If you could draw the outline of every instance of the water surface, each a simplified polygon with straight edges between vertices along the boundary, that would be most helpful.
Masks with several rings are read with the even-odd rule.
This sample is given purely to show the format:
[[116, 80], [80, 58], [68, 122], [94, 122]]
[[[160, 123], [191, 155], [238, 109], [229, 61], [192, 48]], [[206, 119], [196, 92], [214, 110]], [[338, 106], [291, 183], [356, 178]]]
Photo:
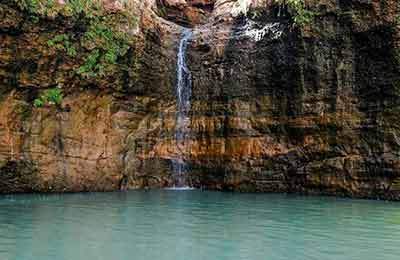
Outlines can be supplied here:
[[59, 259], [78, 260], [161, 259], [170, 260], [183, 259], [187, 260], [208, 259], [222, 260], [226, 259], [317, 260], [344, 260], [371, 259], [398, 260], [400, 255], [400, 204], [377, 201], [339, 199], [323, 197], [305, 197], [282, 195], [254, 194], [239, 194], [195, 191], [135, 191], [123, 193], [107, 193], [52, 195], [21, 195], [0, 197], [0, 260], [54, 260]]

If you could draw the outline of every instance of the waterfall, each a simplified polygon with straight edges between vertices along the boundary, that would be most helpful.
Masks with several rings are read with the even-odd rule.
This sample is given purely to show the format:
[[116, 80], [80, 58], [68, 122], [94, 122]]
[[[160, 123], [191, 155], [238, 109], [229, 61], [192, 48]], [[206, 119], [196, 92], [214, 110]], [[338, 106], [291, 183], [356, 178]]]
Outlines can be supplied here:
[[191, 29], [185, 28], [182, 32], [177, 59], [177, 78], [176, 91], [177, 113], [176, 118], [175, 139], [179, 154], [177, 158], [173, 160], [173, 168], [174, 188], [184, 188], [188, 186], [187, 179], [187, 175], [188, 167], [184, 160], [185, 144], [188, 138], [190, 119], [188, 114], [191, 108], [192, 81], [191, 74], [186, 62], [186, 52], [188, 45], [193, 33]]

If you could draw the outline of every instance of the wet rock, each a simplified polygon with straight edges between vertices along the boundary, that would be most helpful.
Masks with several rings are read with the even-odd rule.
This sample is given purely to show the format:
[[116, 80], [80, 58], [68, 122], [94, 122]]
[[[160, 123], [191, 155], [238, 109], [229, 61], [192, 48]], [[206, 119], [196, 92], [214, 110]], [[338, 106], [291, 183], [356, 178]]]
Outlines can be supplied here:
[[215, 0], [157, 0], [158, 10], [159, 14], [166, 19], [182, 25], [192, 27], [198, 24], [202, 24], [206, 23], [212, 12], [214, 7]]
[[18, 160], [7, 161], [0, 166], [0, 193], [16, 193], [33, 192], [42, 190], [41, 184], [38, 178], [38, 171], [34, 164], [30, 161], [22, 159]]
[[[400, 199], [400, 126], [398, 122], [400, 113], [399, 30], [396, 21], [398, 10], [397, 1], [309, 1], [311, 8], [319, 13], [312, 23], [301, 28], [293, 27], [288, 16], [279, 16], [269, 1], [251, 1], [248, 12], [260, 15], [234, 16], [235, 1], [147, 1], [128, 1], [137, 15], [138, 25], [122, 27], [133, 38], [130, 49], [110, 74], [91, 80], [78, 77], [73, 72], [79, 61], [47, 48], [46, 42], [67, 28], [79, 36], [84, 28], [65, 20], [49, 25], [43, 21], [33, 24], [14, 5], [0, 4], [0, 69], [0, 162], [4, 165], [29, 159], [37, 170], [39, 191], [85, 191], [96, 191], [171, 186], [172, 161], [180, 156], [189, 166], [189, 184], [198, 188], [253, 192], [294, 192], [371, 198]], [[188, 64], [193, 78], [192, 101], [188, 139], [183, 145], [177, 145], [174, 137], [176, 126], [176, 99], [175, 94], [177, 49], [182, 29], [181, 25], [193, 27], [193, 37], [187, 50]], [[62, 107], [69, 109], [35, 108], [31, 104], [42, 88], [50, 88], [60, 82], [66, 92]], [[32, 191], [32, 186], [23, 185], [18, 189]], [[14, 192], [3, 188], [2, 192]]]

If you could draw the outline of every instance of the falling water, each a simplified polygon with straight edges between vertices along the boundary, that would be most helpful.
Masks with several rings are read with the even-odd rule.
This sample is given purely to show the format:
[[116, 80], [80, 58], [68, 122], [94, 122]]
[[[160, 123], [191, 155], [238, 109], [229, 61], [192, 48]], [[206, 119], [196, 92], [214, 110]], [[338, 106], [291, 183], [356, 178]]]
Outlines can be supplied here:
[[180, 41], [177, 62], [177, 82], [176, 86], [177, 106], [177, 120], [175, 132], [175, 138], [179, 154], [178, 158], [173, 161], [173, 168], [174, 188], [184, 188], [188, 185], [186, 173], [187, 173], [188, 167], [184, 160], [185, 140], [187, 142], [190, 119], [188, 114], [191, 107], [191, 95], [192, 81], [191, 74], [186, 62], [186, 50], [193, 33], [190, 29], [184, 29]]

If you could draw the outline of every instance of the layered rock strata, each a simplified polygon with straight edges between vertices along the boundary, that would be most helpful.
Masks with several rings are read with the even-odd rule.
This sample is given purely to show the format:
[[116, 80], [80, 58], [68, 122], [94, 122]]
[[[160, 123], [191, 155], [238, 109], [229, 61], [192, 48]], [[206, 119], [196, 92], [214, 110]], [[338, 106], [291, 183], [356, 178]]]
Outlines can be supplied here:
[[[72, 72], [79, 61], [49, 48], [46, 42], [53, 37], [68, 30], [78, 34], [84, 29], [64, 17], [49, 17], [33, 22], [28, 14], [8, 1], [0, 3], [0, 192], [41, 191], [98, 191], [171, 186], [172, 160], [183, 157], [190, 167], [189, 184], [197, 188], [257, 192], [295, 192], [399, 200], [400, 196], [400, 110], [399, 7], [397, 1], [327, 0], [306, 2], [316, 14], [311, 23], [300, 27], [293, 25], [291, 17], [269, 1], [249, 1], [242, 12], [238, 1], [193, 1], [131, 1], [129, 6], [137, 18], [137, 24], [123, 28], [132, 40], [128, 53], [120, 58], [112, 73], [96, 79], [81, 78]], [[193, 38], [187, 50], [188, 63], [193, 79], [190, 119], [190, 137], [179, 150], [174, 137], [176, 122], [176, 56], [182, 26], [193, 27]], [[60, 107], [35, 108], [32, 104], [41, 91], [61, 84], [65, 96]], [[117, 12], [126, 5], [112, 4], [111, 12]], [[32, 184], [27, 183], [21, 176], [30, 176]], [[21, 185], [8, 185], [20, 181]]]

